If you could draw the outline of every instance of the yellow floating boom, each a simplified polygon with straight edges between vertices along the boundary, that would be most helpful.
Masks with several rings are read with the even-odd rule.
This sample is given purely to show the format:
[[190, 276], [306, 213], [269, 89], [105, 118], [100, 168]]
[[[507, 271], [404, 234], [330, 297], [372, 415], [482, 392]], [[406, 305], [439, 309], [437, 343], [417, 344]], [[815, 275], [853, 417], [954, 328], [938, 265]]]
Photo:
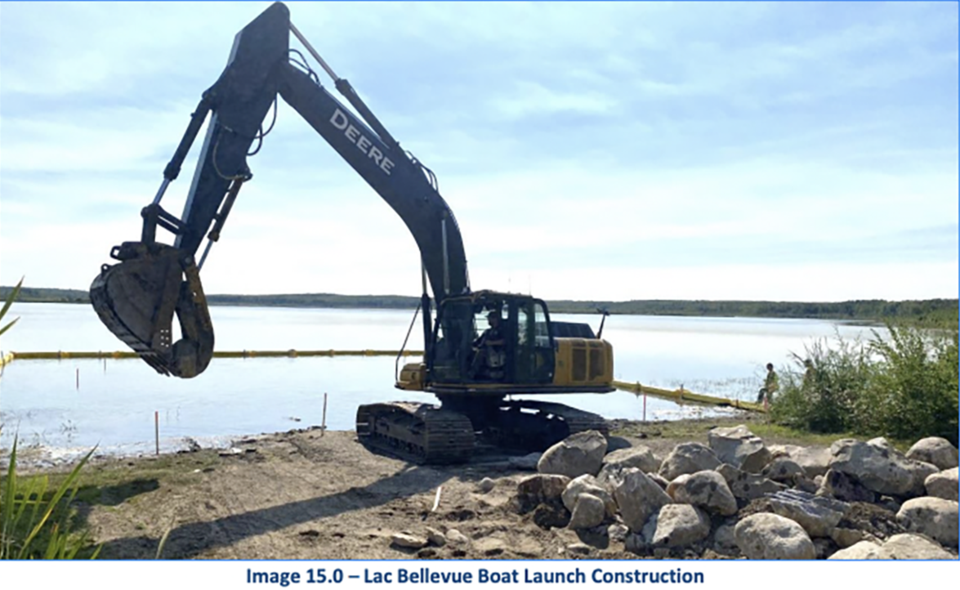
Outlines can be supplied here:
[[[764, 405], [749, 402], [694, 393], [684, 389], [668, 390], [640, 384], [613, 380], [613, 386], [620, 390], [635, 393], [641, 393], [678, 402], [689, 402], [710, 405], [731, 407], [750, 411], [765, 412]], [[290, 349], [282, 351], [258, 351], [254, 350], [232, 351], [215, 351], [212, 356], [222, 358], [331, 357], [338, 356], [422, 356], [424, 351], [406, 350], [402, 351], [365, 349], [361, 350], [299, 350]], [[96, 352], [41, 351], [43, 352], [8, 352], [0, 357], [0, 369], [16, 359], [23, 360], [101, 359], [138, 359], [138, 354], [130, 351]]]
[[678, 402], [688, 402], [725, 407], [731, 407], [750, 411], [767, 412], [766, 408], [761, 404], [694, 393], [684, 389], [669, 390], [636, 383], [631, 383], [620, 381], [613, 381], [613, 386], [620, 390], [638, 394], [643, 393], [656, 397]]
[[[315, 357], [352, 356], [422, 356], [423, 351], [407, 351], [373, 350], [369, 349], [359, 350], [310, 350], [300, 351], [291, 349], [283, 351], [258, 351], [254, 350], [232, 351], [217, 351], [213, 353], [213, 357], [228, 358], [285, 357]], [[3, 356], [0, 366], [11, 363], [14, 359], [25, 360], [96, 359], [134, 359], [139, 358], [138, 354], [132, 351], [94, 352], [43, 351], [41, 352], [10, 352]]]

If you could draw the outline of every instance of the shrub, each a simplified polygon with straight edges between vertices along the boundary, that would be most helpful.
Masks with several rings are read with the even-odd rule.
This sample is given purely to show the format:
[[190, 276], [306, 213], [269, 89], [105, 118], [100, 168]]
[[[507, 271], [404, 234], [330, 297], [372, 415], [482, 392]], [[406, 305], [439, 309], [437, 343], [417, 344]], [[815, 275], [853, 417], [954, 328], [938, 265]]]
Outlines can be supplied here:
[[[927, 436], [942, 436], [957, 445], [958, 411], [958, 332], [956, 324], [936, 327], [887, 325], [889, 336], [885, 337], [874, 331], [870, 342], [847, 341], [837, 336], [834, 344], [821, 339], [805, 347], [805, 358], [795, 354], [792, 365], [781, 370], [781, 392], [771, 407], [771, 418], [774, 422], [795, 428], [824, 433], [854, 432], [865, 436], [885, 436], [900, 440], [914, 440]], [[805, 365], [804, 358], [811, 360], [811, 369]]]

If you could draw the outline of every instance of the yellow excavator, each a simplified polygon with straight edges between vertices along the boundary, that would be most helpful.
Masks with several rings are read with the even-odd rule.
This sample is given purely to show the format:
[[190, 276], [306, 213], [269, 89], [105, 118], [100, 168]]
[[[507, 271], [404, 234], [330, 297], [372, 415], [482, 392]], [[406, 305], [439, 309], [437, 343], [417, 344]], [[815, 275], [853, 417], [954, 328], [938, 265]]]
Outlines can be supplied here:
[[[90, 290], [92, 304], [104, 324], [160, 374], [184, 378], [198, 376], [211, 362], [215, 342], [212, 324], [199, 273], [235, 202], [242, 185], [253, 178], [246, 159], [258, 151], [275, 120], [277, 97], [281, 97], [392, 207], [413, 234], [421, 255], [423, 292], [417, 312], [422, 318], [424, 361], [405, 365], [399, 372], [396, 388], [434, 393], [442, 404], [388, 403], [361, 405], [357, 413], [356, 434], [368, 448], [420, 463], [466, 462], [479, 442], [519, 449], [541, 450], [577, 431], [608, 429], [602, 416], [555, 403], [511, 399], [514, 395], [612, 392], [613, 354], [611, 346], [589, 324], [552, 321], [546, 303], [529, 295], [470, 289], [464, 245], [455, 216], [439, 192], [435, 174], [398, 143], [345, 79], [339, 78], [292, 23], [286, 5], [274, 3], [236, 35], [228, 64], [218, 79], [202, 96], [151, 203], [143, 209], [141, 239], [116, 245], [109, 254], [117, 263], [103, 265]], [[160, 205], [167, 187], [174, 180], [205, 121], [207, 130], [184, 210], [178, 218]], [[303, 52], [290, 47], [291, 32], [327, 74], [352, 110], [325, 88]], [[157, 242], [158, 226], [173, 235], [173, 244]], [[173, 316], [179, 321], [180, 337], [174, 343]], [[271, 109], [275, 115], [266, 131], [263, 126]], [[199, 262], [195, 255], [207, 240]]]

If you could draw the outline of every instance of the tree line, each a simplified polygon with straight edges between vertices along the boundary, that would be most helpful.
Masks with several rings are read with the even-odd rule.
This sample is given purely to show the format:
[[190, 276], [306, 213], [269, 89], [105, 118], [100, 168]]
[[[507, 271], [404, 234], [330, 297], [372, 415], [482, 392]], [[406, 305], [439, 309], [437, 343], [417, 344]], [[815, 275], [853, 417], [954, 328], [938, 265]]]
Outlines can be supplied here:
[[[958, 299], [930, 299], [898, 301], [874, 300], [859, 300], [839, 302], [736, 301], [680, 300], [586, 301], [561, 300], [546, 302], [552, 313], [596, 313], [601, 310], [614, 314], [632, 315], [739, 317], [818, 319], [885, 322], [898, 320], [942, 323], [954, 321], [958, 311]], [[209, 305], [281, 307], [362, 308], [373, 309], [414, 309], [420, 301], [418, 297], [394, 295], [344, 295], [320, 293], [314, 294], [238, 295], [207, 295]], [[23, 287], [18, 300], [24, 302], [89, 303], [88, 291], [72, 289], [40, 288]], [[0, 287], [0, 299], [8, 295], [13, 287]]]

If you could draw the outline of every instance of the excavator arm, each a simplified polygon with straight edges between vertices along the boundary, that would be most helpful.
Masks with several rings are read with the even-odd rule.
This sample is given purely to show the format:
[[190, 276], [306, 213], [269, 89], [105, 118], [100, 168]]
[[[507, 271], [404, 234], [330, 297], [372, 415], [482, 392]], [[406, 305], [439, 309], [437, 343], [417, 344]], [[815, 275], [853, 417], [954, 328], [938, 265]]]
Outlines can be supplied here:
[[[91, 287], [91, 302], [106, 326], [160, 373], [189, 379], [204, 371], [213, 355], [213, 329], [199, 273], [213, 243], [217, 241], [244, 183], [253, 179], [246, 159], [257, 152], [272, 124], [264, 131], [263, 123], [280, 96], [393, 208], [410, 230], [420, 250], [423, 268], [438, 305], [446, 296], [467, 294], [470, 289], [462, 237], [452, 211], [439, 193], [434, 175], [398, 144], [345, 79], [338, 78], [290, 21], [288, 8], [278, 1], [237, 34], [228, 63], [218, 80], [204, 94], [164, 174], [163, 182], [153, 201], [142, 210], [143, 226], [139, 241], [124, 242], [110, 251], [117, 264], [104, 265]], [[164, 210], [161, 202], [168, 185], [178, 177], [182, 164], [205, 121], [208, 129], [181, 217]], [[321, 85], [317, 74], [305, 64], [301, 53], [288, 47], [291, 30], [332, 78], [353, 111]], [[423, 293], [425, 342], [429, 342], [429, 297]], [[175, 236], [172, 246], [157, 241], [158, 226]], [[180, 328], [180, 339], [173, 341], [172, 321], [176, 314]], [[207, 244], [198, 263], [195, 256], [206, 238]]]

